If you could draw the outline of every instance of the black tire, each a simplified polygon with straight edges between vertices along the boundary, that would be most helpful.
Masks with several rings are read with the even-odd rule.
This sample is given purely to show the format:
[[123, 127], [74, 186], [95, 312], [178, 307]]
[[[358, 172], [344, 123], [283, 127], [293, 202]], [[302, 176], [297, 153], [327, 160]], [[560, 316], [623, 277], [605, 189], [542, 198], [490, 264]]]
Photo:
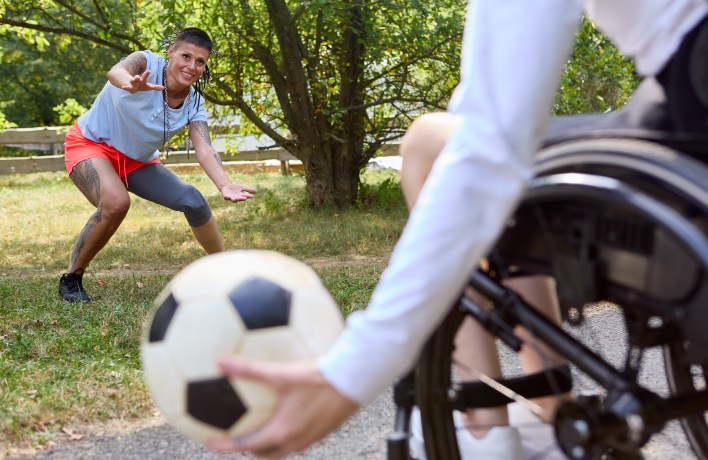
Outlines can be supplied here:
[[[708, 371], [704, 365], [691, 363], [686, 360], [686, 352], [683, 342], [675, 342], [664, 347], [664, 358], [669, 386], [673, 394], [685, 394], [704, 389], [708, 380]], [[693, 450], [700, 459], [708, 459], [708, 428], [706, 414], [702, 413], [680, 419], [680, 423]]]
[[[708, 166], [667, 147], [644, 141], [629, 139], [588, 139], [569, 142], [552, 146], [539, 153], [536, 169], [537, 177], [568, 173], [580, 173], [614, 178], [668, 205], [705, 234], [708, 230]], [[420, 407], [428, 460], [458, 460], [459, 456], [455, 434], [456, 430], [452, 417], [453, 404], [448, 399], [454, 373], [451, 355], [455, 333], [461, 323], [462, 315], [455, 309], [431, 337], [421, 354], [416, 372], [416, 387], [417, 403]], [[669, 390], [674, 395], [689, 393], [706, 386], [706, 371], [693, 362], [686, 351], [684, 338], [663, 345], [663, 353]], [[681, 419], [681, 424], [691, 447], [699, 458], [708, 458], [708, 427], [705, 413]], [[525, 242], [516, 247], [512, 244], [505, 254], [526, 251], [529, 247]], [[708, 283], [707, 266], [696, 266], [703, 283]], [[545, 274], [554, 274], [547, 264], [531, 262], [530, 267], [545, 267]], [[624, 308], [618, 308], [618, 314], [625, 318]], [[513, 232], [509, 231], [502, 236], [500, 244], [504, 242], [504, 237]], [[524, 229], [520, 234], [524, 236], [529, 229]], [[625, 335], [624, 342], [630, 342]], [[520, 210], [526, 205], [522, 202]], [[619, 367], [625, 363], [614, 364]]]
[[456, 428], [452, 417], [453, 409], [448, 393], [452, 383], [452, 355], [455, 335], [461, 323], [463, 316], [459, 310], [455, 308], [431, 337], [423, 349], [415, 372], [416, 390], [416, 402], [420, 410], [425, 447], [428, 460], [461, 460], [457, 445]]

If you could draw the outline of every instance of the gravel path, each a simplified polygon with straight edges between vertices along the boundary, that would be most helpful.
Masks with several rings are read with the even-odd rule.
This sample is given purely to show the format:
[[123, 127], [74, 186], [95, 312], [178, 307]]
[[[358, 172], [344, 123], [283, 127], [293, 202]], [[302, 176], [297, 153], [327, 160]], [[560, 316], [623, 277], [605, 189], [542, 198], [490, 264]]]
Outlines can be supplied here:
[[[46, 459], [59, 460], [95, 459], [110, 460], [188, 460], [244, 459], [251, 458], [243, 455], [226, 455], [210, 452], [179, 434], [161, 420], [151, 426], [125, 430], [116, 430], [112, 433], [87, 436], [79, 440], [59, 445], [48, 451], [32, 456], [23, 456], [22, 460]], [[386, 439], [392, 430], [394, 410], [390, 390], [383, 393], [375, 402], [361, 410], [337, 431], [323, 441], [299, 455], [288, 458], [300, 460], [345, 460], [349, 459], [382, 460], [386, 458]], [[671, 424], [662, 433], [655, 435], [643, 451], [646, 460], [695, 460], [677, 423]], [[593, 336], [597, 346], [621, 359], [622, 351], [617, 344], [622, 342], [623, 332], [619, 326], [622, 320], [611, 310], [600, 309], [588, 312], [592, 317], [592, 328], [583, 332]], [[661, 392], [666, 386], [661, 355], [651, 352], [645, 370], [642, 374], [642, 383]], [[502, 350], [502, 359], [505, 369], [512, 370], [518, 368], [518, 362], [513, 354]], [[576, 390], [592, 391], [592, 383], [576, 374]]]
[[[106, 460], [203, 460], [248, 459], [253, 457], [245, 455], [227, 455], [211, 452], [181, 435], [164, 422], [153, 426], [117, 433], [93, 436], [56, 447], [40, 454], [22, 459], [83, 460], [101, 459]], [[299, 455], [288, 457], [292, 459], [325, 460], [350, 459], [385, 459], [385, 440], [392, 426], [394, 410], [391, 401], [391, 393], [387, 390], [375, 402], [360, 411], [337, 431], [318, 444]]]

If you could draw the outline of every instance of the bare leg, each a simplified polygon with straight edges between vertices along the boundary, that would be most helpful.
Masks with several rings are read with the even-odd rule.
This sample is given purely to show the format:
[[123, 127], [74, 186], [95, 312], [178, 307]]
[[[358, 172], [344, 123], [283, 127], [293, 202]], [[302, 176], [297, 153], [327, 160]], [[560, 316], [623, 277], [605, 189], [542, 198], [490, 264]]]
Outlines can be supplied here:
[[[421, 117], [414, 122], [406, 133], [401, 146], [401, 153], [403, 160], [401, 174], [401, 183], [409, 208], [413, 207], [432, 167], [442, 149], [449, 135], [456, 126], [454, 117], [446, 113], [433, 113]], [[467, 319], [459, 331], [456, 338], [457, 351], [453, 359], [464, 365], [457, 368], [462, 377], [471, 380], [476, 379], [464, 371], [463, 367], [471, 367], [493, 378], [501, 377], [501, 373], [495, 341], [484, 329], [471, 319]], [[510, 281], [511, 285], [519, 294], [549, 317], [559, 321], [558, 307], [552, 278], [530, 277]], [[559, 357], [550, 353], [523, 328], [516, 328], [521, 338], [530, 340], [522, 349], [520, 355], [525, 372], [537, 372], [562, 362]], [[508, 413], [505, 407], [491, 409], [468, 411], [467, 418], [470, 426], [488, 426], [494, 424], [508, 424]], [[555, 410], [559, 398], [552, 397], [534, 400], [551, 413]], [[485, 434], [485, 430], [471, 430], [473, 435], [478, 436]], [[479, 301], [483, 301], [470, 292]]]
[[[557, 324], [561, 323], [560, 309], [555, 288], [555, 280], [549, 276], [537, 275], [539, 276], [518, 277], [509, 281], [508, 285], [517, 292], [540, 312]], [[565, 359], [546, 346], [543, 342], [537, 339], [524, 327], [517, 327], [515, 331], [525, 343], [519, 353], [524, 371], [528, 374], [540, 372], [546, 369], [565, 363]], [[535, 403], [539, 405], [549, 414], [554, 414], [559, 405], [567, 395], [561, 398], [554, 396], [533, 399]]]
[[95, 206], [96, 210], [81, 231], [73, 248], [68, 269], [69, 273], [83, 273], [91, 261], [110, 239], [122, 222], [130, 206], [130, 200], [127, 190], [108, 160], [100, 158], [91, 158], [83, 161], [76, 165], [70, 174], [70, 178], [91, 204]]
[[224, 250], [224, 245], [215, 219], [212, 215], [209, 220], [204, 224], [198, 227], [192, 227], [192, 230], [197, 240], [206, 252], [209, 254], [220, 252]]
[[402, 157], [401, 178], [401, 184], [409, 210], [413, 208], [420, 192], [434, 163], [445, 144], [449, 135], [454, 128], [453, 118], [448, 113], [431, 113], [420, 117], [412, 123], [402, 141], [400, 152]]
[[[497, 379], [501, 377], [502, 373], [495, 340], [478, 322], [470, 318], [465, 318], [457, 334], [453, 356], [454, 361], [458, 363], [457, 368], [458, 375], [464, 380], [469, 381], [478, 379], [467, 370], [474, 369], [492, 378]], [[488, 409], [477, 409], [468, 411], [466, 415], [466, 424], [473, 435], [480, 438], [485, 435], [489, 427], [509, 424], [507, 408], [490, 408]]]

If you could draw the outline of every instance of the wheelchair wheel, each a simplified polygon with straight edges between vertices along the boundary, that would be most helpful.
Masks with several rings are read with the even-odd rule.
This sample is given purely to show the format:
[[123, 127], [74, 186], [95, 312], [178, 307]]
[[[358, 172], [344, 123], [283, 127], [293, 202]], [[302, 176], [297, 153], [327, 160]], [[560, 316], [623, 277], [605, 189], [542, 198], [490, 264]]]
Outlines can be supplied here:
[[[646, 196], [670, 209], [676, 218], [666, 228], [657, 218], [637, 209], [635, 204], [619, 201], [613, 196], [597, 196], [584, 189], [582, 184], [533, 198], [530, 191], [499, 241], [497, 250], [506, 274], [544, 274], [556, 277], [565, 321], [564, 328], [579, 341], [637, 383], [661, 395], [688, 395], [705, 389], [708, 360], [705, 341], [692, 323], [703, 325], [708, 318], [704, 303], [708, 300], [708, 268], [704, 252], [684, 240], [681, 228], [705, 241], [708, 233], [708, 166], [662, 145], [634, 139], [585, 139], [552, 146], [539, 153], [535, 174], [540, 184], [544, 178], [561, 178], [568, 174], [611, 179], [630, 188], [633, 196]], [[416, 402], [420, 408], [427, 459], [459, 459], [456, 434], [463, 427], [455, 427], [452, 412], [460, 407], [450, 397], [459, 386], [452, 356], [455, 334], [465, 314], [455, 308], [425, 346], [416, 369]], [[680, 418], [689, 446], [699, 458], [708, 458], [708, 420], [704, 413]], [[647, 370], [657, 367], [656, 354], [663, 357], [665, 376], [659, 383], [646, 383]], [[610, 347], [602, 344], [603, 324], [592, 325], [603, 319], [623, 326], [609, 338]], [[613, 458], [612, 449], [599, 448], [581, 458]], [[603, 397], [608, 397], [604, 388], [589, 383], [589, 389]], [[582, 386], [587, 377], [574, 370], [574, 380]], [[589, 281], [573, 282], [584, 277]], [[569, 277], [568, 272], [581, 276]]]
[[[705, 389], [708, 375], [708, 371], [705, 364], [693, 363], [686, 359], [686, 354], [682, 341], [666, 345], [664, 355], [668, 381], [672, 392], [676, 394], [683, 394]], [[708, 458], [708, 430], [706, 414], [704, 413], [679, 419], [690, 444], [697, 455], [703, 459]]]

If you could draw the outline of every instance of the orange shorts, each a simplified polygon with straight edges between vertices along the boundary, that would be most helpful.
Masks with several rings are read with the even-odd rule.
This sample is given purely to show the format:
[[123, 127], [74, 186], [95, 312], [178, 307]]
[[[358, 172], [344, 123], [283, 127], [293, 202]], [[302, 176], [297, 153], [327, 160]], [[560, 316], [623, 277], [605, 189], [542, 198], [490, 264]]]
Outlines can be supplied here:
[[70, 174], [75, 166], [80, 162], [86, 159], [93, 158], [105, 158], [110, 162], [121, 179], [125, 178], [130, 173], [146, 165], [160, 162], [159, 157], [146, 163], [130, 158], [114, 148], [104, 143], [98, 143], [84, 137], [77, 123], [75, 123], [66, 135], [64, 146], [64, 159], [67, 172]]

